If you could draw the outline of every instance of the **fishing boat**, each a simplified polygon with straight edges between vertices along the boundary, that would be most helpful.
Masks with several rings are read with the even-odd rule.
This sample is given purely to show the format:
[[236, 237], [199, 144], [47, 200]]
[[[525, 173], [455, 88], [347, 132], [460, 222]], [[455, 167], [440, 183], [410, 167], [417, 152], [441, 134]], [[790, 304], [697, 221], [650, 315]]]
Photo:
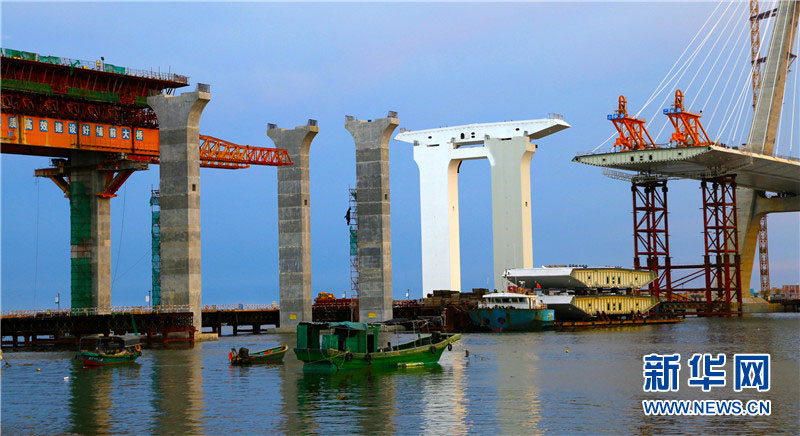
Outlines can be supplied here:
[[493, 293], [484, 295], [477, 308], [469, 309], [468, 314], [474, 326], [479, 329], [498, 332], [511, 331], [537, 331], [542, 330], [553, 325], [555, 321], [554, 311], [546, 306], [538, 295], [504, 292], [502, 293]]
[[142, 355], [140, 340], [139, 336], [131, 335], [109, 336], [94, 335], [82, 337], [79, 342], [79, 349], [76, 358], [82, 361], [84, 366], [105, 366], [121, 364], [132, 363]]
[[396, 345], [389, 344], [385, 347], [380, 347], [378, 338], [381, 324], [349, 322], [335, 322], [327, 323], [301, 322], [297, 328], [297, 346], [294, 351], [298, 359], [304, 362], [304, 368], [332, 369], [336, 370], [374, 367], [387, 368], [394, 368], [419, 364], [423, 365], [437, 363], [445, 349], [452, 350], [452, 344], [461, 339], [461, 335], [435, 332], [425, 337], [419, 337], [413, 341]]
[[250, 350], [242, 346], [238, 351], [234, 348], [232, 348], [228, 356], [232, 364], [237, 365], [263, 363], [277, 363], [282, 362], [285, 354], [288, 350], [289, 346], [285, 344], [279, 346], [253, 353], [248, 352]]

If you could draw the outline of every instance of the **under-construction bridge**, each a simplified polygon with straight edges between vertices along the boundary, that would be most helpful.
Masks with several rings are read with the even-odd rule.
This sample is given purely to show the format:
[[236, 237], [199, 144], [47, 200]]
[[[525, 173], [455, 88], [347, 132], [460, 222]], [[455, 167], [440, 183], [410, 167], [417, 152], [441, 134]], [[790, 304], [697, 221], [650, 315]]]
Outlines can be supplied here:
[[[148, 103], [148, 98], [162, 94], [172, 96], [175, 90], [189, 85], [189, 77], [167, 72], [133, 69], [106, 63], [104, 59], [93, 62], [2, 48], [1, 76], [2, 108], [1, 119], [2, 153], [53, 157], [52, 166], [34, 171], [36, 176], [52, 179], [70, 201], [71, 279], [71, 304], [73, 308], [110, 307], [110, 209], [108, 201], [135, 171], [146, 170], [150, 164], [162, 164], [160, 124], [155, 111]], [[294, 164], [285, 149], [245, 146], [211, 136], [198, 134], [196, 142], [199, 165], [206, 168], [243, 169], [251, 165], [285, 166]], [[154, 274], [153, 304], [160, 304], [159, 278]], [[160, 262], [160, 247], [153, 247], [153, 263]], [[198, 84], [197, 92], [210, 93], [209, 85]], [[154, 234], [158, 229], [158, 223], [154, 221]]]
[[[749, 23], [750, 66], [730, 68], [729, 82], [737, 69], [743, 86], [727, 93], [730, 97], [727, 110], [721, 110], [722, 120], [717, 137], [728, 140], [712, 140], [701, 122], [702, 111], [692, 111], [684, 103], [684, 93], [678, 88], [674, 94], [674, 103], [662, 111], [673, 131], [667, 143], [656, 143], [648, 131], [651, 122], [628, 112], [626, 99], [620, 95], [617, 110], [606, 117], [615, 125], [616, 137], [612, 150], [588, 153], [575, 156], [574, 161], [610, 169], [628, 170], [636, 173], [607, 173], [613, 177], [630, 180], [633, 202], [634, 262], [635, 268], [656, 271], [658, 279], [649, 285], [649, 292], [668, 302], [677, 301], [692, 305], [698, 315], [742, 314], [742, 288], [749, 284], [756, 246], [759, 250], [762, 292], [768, 299], [769, 281], [766, 215], [775, 212], [800, 211], [800, 159], [791, 157], [797, 113], [797, 71], [793, 73], [794, 85], [787, 116], [782, 117], [785, 90], [798, 49], [796, 32], [800, 10], [797, 1], [773, 1], [765, 11], [759, 11], [759, 1], [752, 0], [748, 7], [738, 11], [733, 2], [721, 2], [684, 52], [691, 54], [678, 60], [646, 102], [645, 107], [671, 87], [692, 86], [697, 77], [706, 77], [696, 94], [707, 93], [706, 104], [714, 95], [720, 78], [728, 74], [728, 66], [715, 68], [724, 50], [715, 51], [717, 44], [727, 34], [726, 47], [734, 32], [727, 27], [742, 15]], [[703, 263], [691, 265], [672, 264], [669, 242], [667, 183], [668, 179], [692, 179], [701, 181], [704, 243]], [[760, 21], [771, 18], [770, 40], [763, 58]], [[748, 85], [751, 89], [753, 114], [747, 131], [746, 101]], [[713, 32], [727, 18], [727, 22], [711, 44]], [[778, 152], [781, 142], [788, 144], [786, 157]], [[703, 87], [712, 76], [718, 79], [709, 90]], [[710, 68], [705, 66], [715, 52], [717, 56]], [[709, 49], [705, 58], [697, 56], [704, 47]], [[711, 120], [716, 115], [721, 96], [711, 114]], [[688, 73], [693, 73], [691, 79], [681, 80]], [[733, 64], [740, 65], [743, 59], [735, 59]]]

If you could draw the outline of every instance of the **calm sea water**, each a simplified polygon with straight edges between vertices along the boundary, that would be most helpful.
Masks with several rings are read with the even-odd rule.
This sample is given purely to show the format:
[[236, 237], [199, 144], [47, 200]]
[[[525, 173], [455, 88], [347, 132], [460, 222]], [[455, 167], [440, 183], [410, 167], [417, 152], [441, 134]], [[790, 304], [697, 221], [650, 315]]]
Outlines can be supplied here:
[[[5, 352], [5, 357], [13, 365], [2, 369], [2, 434], [268, 434], [567, 434], [800, 434], [800, 317], [796, 314], [768, 314], [737, 319], [688, 319], [681, 324], [581, 331], [514, 334], [467, 334], [453, 352], [445, 352], [438, 366], [365, 373], [307, 374], [291, 353], [281, 365], [230, 367], [227, 362], [227, 350], [244, 345], [255, 350], [282, 343], [295, 344], [293, 335], [271, 335], [224, 337], [219, 341], [199, 344], [190, 349], [147, 350], [135, 365], [87, 370], [71, 360], [73, 352]], [[770, 353], [772, 357], [772, 384], [770, 392], [733, 392], [731, 363], [727, 365], [729, 385], [706, 393], [685, 384], [689, 372], [686, 361], [692, 352], [725, 353], [731, 360], [733, 353]], [[772, 415], [757, 417], [647, 417], [642, 413], [641, 399], [771, 399]], [[665, 394], [643, 393], [642, 355], [653, 353], [681, 353], [682, 361], [680, 392]]]

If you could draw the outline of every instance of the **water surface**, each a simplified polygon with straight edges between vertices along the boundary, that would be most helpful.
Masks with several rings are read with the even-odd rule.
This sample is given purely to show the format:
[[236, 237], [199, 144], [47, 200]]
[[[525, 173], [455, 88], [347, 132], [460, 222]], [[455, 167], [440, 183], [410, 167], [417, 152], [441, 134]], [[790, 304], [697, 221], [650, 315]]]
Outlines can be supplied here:
[[[2, 434], [222, 434], [457, 434], [799, 434], [800, 426], [800, 317], [796, 314], [767, 314], [737, 319], [688, 319], [680, 324], [565, 332], [498, 334], [467, 334], [452, 352], [445, 352], [439, 365], [421, 368], [331, 374], [303, 373], [301, 362], [288, 353], [284, 364], [233, 368], [226, 363], [229, 348], [245, 346], [254, 351], [282, 343], [294, 344], [294, 336], [271, 334], [222, 338], [217, 342], [201, 343], [190, 349], [147, 349], [135, 365], [90, 370], [72, 362], [73, 351], [5, 351], [5, 357], [13, 365], [2, 369]], [[772, 415], [757, 417], [646, 417], [641, 410], [642, 399], [772, 399]], [[642, 392], [642, 355], [653, 353], [681, 353], [682, 361], [680, 392], [658, 394]], [[733, 392], [731, 361], [734, 353], [771, 353], [773, 384], [769, 392]], [[724, 353], [728, 356], [728, 386], [706, 393], [686, 385], [689, 370], [686, 361], [693, 352]], [[394, 334], [381, 340], [396, 340]]]

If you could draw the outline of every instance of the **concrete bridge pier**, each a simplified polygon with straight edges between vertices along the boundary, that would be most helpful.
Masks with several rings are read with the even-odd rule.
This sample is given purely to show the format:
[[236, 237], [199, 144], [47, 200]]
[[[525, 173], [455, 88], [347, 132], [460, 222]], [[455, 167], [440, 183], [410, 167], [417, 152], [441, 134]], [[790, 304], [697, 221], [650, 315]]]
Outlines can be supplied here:
[[414, 160], [417, 164], [420, 175], [420, 182], [426, 185], [420, 188], [421, 242], [423, 294], [436, 290], [461, 290], [460, 254], [460, 235], [458, 177], [459, 168], [464, 159], [453, 159], [447, 148], [418, 146], [413, 149]]
[[310, 195], [309, 154], [311, 142], [319, 130], [315, 120], [309, 120], [307, 125], [288, 129], [278, 128], [273, 124], [268, 125], [267, 134], [278, 148], [286, 149], [293, 163], [291, 166], [281, 166], [277, 168], [278, 188], [278, 201], [280, 308], [280, 331], [295, 332], [297, 324], [303, 321], [312, 321], [312, 291], [310, 221]]
[[201, 255], [199, 125], [202, 111], [211, 98], [209, 85], [198, 84], [196, 91], [182, 94], [178, 96], [162, 95], [148, 97], [148, 104], [155, 110], [159, 123], [160, 165], [161, 283], [162, 292], [161, 299], [162, 305], [188, 305], [193, 314], [193, 323], [198, 332], [202, 332], [201, 279]]
[[760, 221], [767, 213], [790, 212], [800, 212], [800, 196], [776, 197], [768, 198], [763, 191], [758, 191], [746, 188], [737, 188], [737, 205], [738, 243], [741, 262], [740, 268], [741, 274], [741, 284], [743, 295], [750, 295], [746, 292], [750, 287], [754, 262], [758, 251], [759, 241]]
[[389, 144], [392, 133], [399, 124], [396, 112], [390, 111], [387, 117], [368, 121], [358, 120], [351, 116], [346, 116], [345, 127], [354, 137], [356, 152], [357, 190], [357, 210], [359, 219], [357, 235], [359, 264], [359, 319], [363, 322], [381, 322], [393, 318], [392, 299], [391, 228], [390, 215], [390, 187]]
[[70, 160], [71, 171], [69, 189], [70, 211], [71, 277], [71, 308], [97, 308], [98, 313], [106, 313], [111, 308], [110, 198], [96, 195], [105, 190], [106, 172], [98, 169], [106, 158], [107, 153], [80, 151], [73, 151]]
[[494, 288], [502, 292], [506, 282], [502, 275], [505, 270], [511, 268], [532, 268], [532, 233], [530, 172], [531, 162], [537, 146], [531, 143], [529, 136], [515, 136], [507, 139], [497, 138], [489, 138], [484, 141], [491, 167], [491, 178], [494, 268]]

